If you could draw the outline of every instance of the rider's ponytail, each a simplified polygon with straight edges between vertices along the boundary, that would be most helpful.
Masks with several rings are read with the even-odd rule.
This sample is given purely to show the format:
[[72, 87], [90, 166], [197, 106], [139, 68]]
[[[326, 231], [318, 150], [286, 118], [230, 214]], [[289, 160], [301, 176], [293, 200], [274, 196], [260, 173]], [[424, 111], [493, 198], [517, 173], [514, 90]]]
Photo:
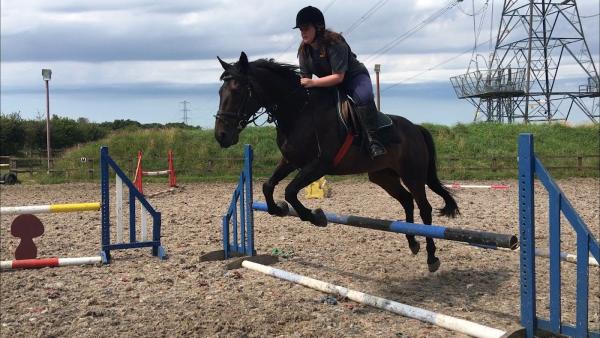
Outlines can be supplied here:
[[[327, 47], [341, 43], [345, 42], [343, 36], [339, 33], [326, 29], [324, 25], [315, 25], [316, 31], [315, 39], [319, 46], [321, 55], [325, 55], [325, 51]], [[301, 41], [298, 51], [297, 56], [300, 57], [308, 57], [308, 45]]]

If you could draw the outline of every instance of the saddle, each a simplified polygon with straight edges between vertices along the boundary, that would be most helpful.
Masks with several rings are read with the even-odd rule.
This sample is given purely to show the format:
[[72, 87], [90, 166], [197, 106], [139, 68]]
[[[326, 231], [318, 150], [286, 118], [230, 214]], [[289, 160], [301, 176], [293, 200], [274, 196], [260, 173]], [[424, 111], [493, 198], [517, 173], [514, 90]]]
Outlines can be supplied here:
[[[334, 167], [338, 165], [348, 151], [351, 145], [356, 145], [368, 152], [367, 132], [367, 128], [363, 124], [361, 119], [355, 108], [356, 105], [350, 96], [340, 94], [339, 88], [336, 92], [336, 105], [339, 119], [341, 120], [340, 127], [345, 129], [341, 132], [347, 134], [342, 146], [336, 155], [333, 162]], [[392, 130], [391, 126], [393, 123], [389, 116], [379, 111], [377, 113], [377, 132], [379, 141], [384, 144], [398, 142], [391, 132], [386, 132]]]
[[[337, 94], [337, 104], [336, 104], [339, 117], [346, 131], [356, 137], [362, 135], [366, 130], [355, 108], [356, 104], [350, 96], [346, 95], [341, 95], [338, 89]], [[377, 130], [378, 132], [383, 129], [392, 126], [392, 121], [390, 117], [379, 111], [377, 113]]]

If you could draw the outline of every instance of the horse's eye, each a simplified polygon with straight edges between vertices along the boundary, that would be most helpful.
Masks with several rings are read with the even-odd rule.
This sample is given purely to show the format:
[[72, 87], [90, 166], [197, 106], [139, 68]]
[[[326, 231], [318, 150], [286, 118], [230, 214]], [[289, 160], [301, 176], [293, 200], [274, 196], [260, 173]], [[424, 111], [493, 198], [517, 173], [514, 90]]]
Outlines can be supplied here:
[[240, 86], [239, 82], [235, 80], [231, 80], [229, 84], [229, 87], [233, 90], [237, 90], [235, 91], [239, 90]]

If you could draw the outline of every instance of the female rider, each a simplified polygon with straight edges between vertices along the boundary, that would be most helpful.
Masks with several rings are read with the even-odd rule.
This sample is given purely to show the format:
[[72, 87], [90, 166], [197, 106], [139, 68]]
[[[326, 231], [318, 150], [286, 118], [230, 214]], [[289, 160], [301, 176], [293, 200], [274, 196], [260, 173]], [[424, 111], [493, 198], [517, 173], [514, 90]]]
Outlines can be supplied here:
[[[309, 6], [300, 10], [296, 17], [296, 28], [300, 29], [302, 40], [298, 50], [300, 70], [302, 76], [301, 83], [303, 87], [325, 87], [340, 86], [345, 92], [351, 96], [356, 105], [356, 109], [367, 130], [370, 156], [374, 158], [386, 153], [385, 147], [376, 138], [377, 109], [375, 105], [371, 80], [367, 69], [356, 57], [341, 34], [332, 31], [325, 28], [325, 20], [321, 11], [315, 7]], [[319, 78], [311, 78], [314, 74]]]

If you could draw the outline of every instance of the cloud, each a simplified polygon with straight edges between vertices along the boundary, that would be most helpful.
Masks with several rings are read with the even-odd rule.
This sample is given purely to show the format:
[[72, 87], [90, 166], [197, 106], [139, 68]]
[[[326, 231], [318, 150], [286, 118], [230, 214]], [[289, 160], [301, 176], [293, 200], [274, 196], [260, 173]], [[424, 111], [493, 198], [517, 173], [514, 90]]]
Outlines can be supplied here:
[[49, 68], [53, 70], [53, 76], [51, 82], [54, 88], [98, 87], [119, 86], [131, 86], [161, 83], [167, 85], [191, 85], [217, 82], [222, 70], [217, 60], [189, 61], [120, 61], [95, 63], [62, 61], [58, 62], [45, 63], [42, 67], [36, 62], [14, 62], [3, 68], [2, 77], [2, 85], [3, 91], [10, 90], [14, 91], [25, 90], [30, 87], [35, 89], [42, 83], [41, 68]]
[[[232, 57], [244, 50], [252, 54], [268, 54], [275, 55], [288, 49], [295, 50], [299, 39], [298, 31], [292, 29], [296, 11], [305, 5], [304, 1], [263, 1], [259, 0], [237, 1], [230, 0], [222, 1], [213, 0], [197, 2], [178, 0], [166, 2], [154, 2], [138, 0], [77, 1], [73, 0], [36, 1], [28, 0], [7, 0], [2, 2], [2, 47], [1, 56], [3, 61], [79, 61], [92, 62], [130, 60], [197, 60], [219, 56]], [[408, 1], [386, 1], [379, 10], [361, 21], [372, 5], [358, 2], [334, 3], [326, 15], [327, 25], [338, 31], [345, 31], [358, 21], [362, 24], [346, 36], [353, 48], [359, 55], [372, 53], [410, 30], [449, 3], [432, 0]], [[471, 6], [463, 5], [464, 9], [454, 8], [390, 50], [391, 54], [416, 54], [431, 52], [457, 52], [473, 44], [473, 20], [464, 14]], [[482, 25], [480, 41], [489, 39], [491, 33], [495, 37], [501, 0], [496, 0], [494, 26]], [[583, 20], [590, 42], [598, 41], [597, 17]], [[589, 13], [597, 9], [587, 1], [579, 5], [581, 13]], [[324, 8], [332, 1], [314, 1], [314, 5]], [[477, 0], [476, 13], [482, 10], [485, 0]], [[590, 43], [593, 52], [597, 54], [598, 43]]]
[[[9, 0], [3, 5], [2, 22], [2, 61], [34, 61], [51, 60], [88, 61], [93, 62], [123, 60], [186, 60], [207, 58], [218, 54], [228, 56], [235, 55], [242, 49], [254, 54], [283, 51], [290, 43], [298, 42], [298, 32], [291, 29], [294, 21], [296, 10], [304, 5], [301, 1], [289, 2], [263, 1], [207, 1], [195, 6], [181, 0], [158, 4], [139, 1], [80, 2], [76, 1], [18, 2]], [[385, 41], [396, 32], [406, 30], [413, 22], [410, 16], [423, 17], [425, 13], [404, 10], [389, 3], [378, 14], [378, 20], [369, 19], [351, 37], [354, 49], [361, 52], [373, 48], [381, 41]], [[347, 4], [331, 11], [331, 26], [341, 31], [358, 18], [364, 10], [364, 4]], [[419, 43], [410, 45], [418, 48]]]
[[[0, 15], [0, 49], [2, 94], [36, 92], [42, 84], [41, 68], [53, 68], [52, 89], [66, 92], [80, 90], [105, 92], [111, 95], [118, 93], [141, 93], [144, 89], [152, 96], [161, 91], [189, 93], [203, 86], [217, 83], [221, 68], [215, 59], [217, 55], [229, 61], [237, 60], [241, 51], [245, 51], [251, 59], [274, 58], [281, 62], [297, 63], [296, 52], [299, 41], [299, 32], [290, 28], [294, 25], [296, 12], [308, 3], [300, 0], [281, 1], [269, 0], [205, 0], [201, 1], [173, 0], [161, 2], [141, 0], [110, 0], [98, 1], [62, 0], [43, 1], [35, 0], [2, 0]], [[466, 15], [472, 12], [470, 2], [465, 1], [384, 53], [376, 53], [383, 47], [397, 40], [447, 4], [447, 0], [398, 0], [381, 2], [382, 6], [370, 16], [365, 15], [377, 2], [315, 0], [310, 3], [322, 9], [332, 5], [325, 15], [328, 26], [337, 31], [345, 31], [359, 23], [357, 28], [345, 35], [353, 49], [371, 72], [375, 63], [382, 64], [381, 82], [387, 84], [402, 83], [439, 85], [447, 82], [450, 76], [465, 73], [471, 59], [470, 49], [474, 43], [473, 17]], [[494, 20], [485, 19], [478, 37], [479, 43], [496, 38], [503, 0], [475, 0], [475, 11], [479, 12], [488, 1], [487, 15], [494, 4]], [[598, 63], [600, 51], [600, 17], [581, 18], [583, 27], [594, 60]], [[600, 11], [597, 1], [580, 1], [577, 6], [582, 15], [592, 15]], [[574, 60], [566, 60], [561, 65], [561, 76], [570, 79], [577, 76]], [[489, 56], [489, 43], [475, 50], [480, 62]]]

